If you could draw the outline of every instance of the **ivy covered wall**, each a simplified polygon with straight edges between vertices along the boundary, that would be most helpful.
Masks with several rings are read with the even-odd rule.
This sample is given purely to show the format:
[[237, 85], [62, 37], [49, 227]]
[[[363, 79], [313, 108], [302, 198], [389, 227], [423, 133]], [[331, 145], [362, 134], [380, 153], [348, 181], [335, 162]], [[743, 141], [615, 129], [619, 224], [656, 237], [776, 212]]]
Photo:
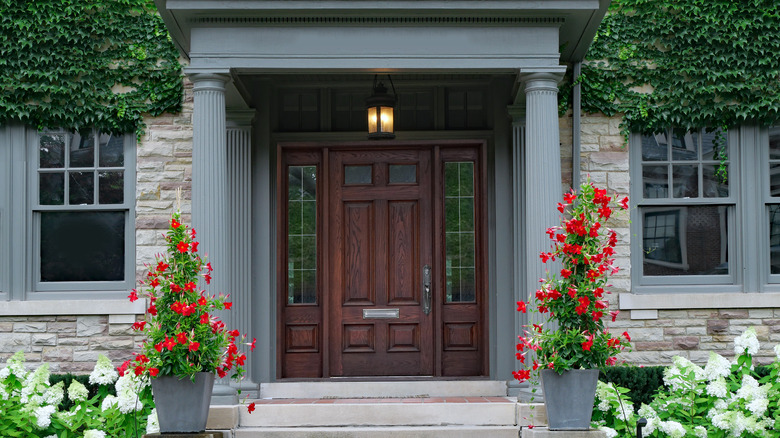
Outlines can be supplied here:
[[768, 125], [780, 121], [780, 8], [775, 0], [613, 0], [611, 8], [601, 25], [582, 67], [582, 108], [587, 113], [624, 114], [623, 132], [634, 131], [652, 132], [674, 126], [690, 128], [733, 126], [747, 122]]
[[80, 129], [93, 127], [114, 133], [133, 132], [143, 129], [142, 114], [156, 116], [166, 112], [179, 112], [182, 99], [182, 75], [177, 52], [152, 0], [0, 0], [0, 123], [15, 121], [40, 128], [55, 128]]

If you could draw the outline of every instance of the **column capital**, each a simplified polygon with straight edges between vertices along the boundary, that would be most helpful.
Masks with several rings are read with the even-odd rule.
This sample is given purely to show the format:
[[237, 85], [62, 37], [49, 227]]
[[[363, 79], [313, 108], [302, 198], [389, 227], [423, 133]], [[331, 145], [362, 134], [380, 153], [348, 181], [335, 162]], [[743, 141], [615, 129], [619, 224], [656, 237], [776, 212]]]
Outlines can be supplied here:
[[536, 91], [551, 91], [558, 92], [558, 84], [563, 77], [564, 73], [562, 72], [530, 72], [526, 73], [520, 73], [518, 76], [518, 81], [524, 83], [524, 89], [526, 94]]
[[216, 91], [225, 92], [225, 84], [230, 80], [230, 76], [226, 74], [214, 73], [191, 73], [187, 75], [193, 83], [193, 92], [206, 91]]
[[226, 111], [226, 126], [228, 129], [233, 128], [250, 128], [256, 115], [256, 110], [252, 109], [232, 109], [228, 108]]
[[512, 121], [513, 126], [521, 125], [525, 125], [526, 109], [525, 101], [522, 101], [515, 104], [507, 106], [507, 112]]

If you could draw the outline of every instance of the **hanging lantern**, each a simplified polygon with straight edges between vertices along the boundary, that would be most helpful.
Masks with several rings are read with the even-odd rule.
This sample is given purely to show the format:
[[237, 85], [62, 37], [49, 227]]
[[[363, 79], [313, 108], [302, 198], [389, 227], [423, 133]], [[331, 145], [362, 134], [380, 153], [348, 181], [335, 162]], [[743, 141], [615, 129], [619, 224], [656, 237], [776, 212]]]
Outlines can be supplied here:
[[374, 79], [373, 94], [366, 100], [366, 104], [368, 119], [368, 135], [369, 139], [391, 139], [395, 138], [394, 129], [394, 108], [396, 101], [395, 89], [389, 76], [388, 77], [393, 88], [393, 95], [388, 94], [388, 91], [382, 82], [377, 83], [376, 75]]

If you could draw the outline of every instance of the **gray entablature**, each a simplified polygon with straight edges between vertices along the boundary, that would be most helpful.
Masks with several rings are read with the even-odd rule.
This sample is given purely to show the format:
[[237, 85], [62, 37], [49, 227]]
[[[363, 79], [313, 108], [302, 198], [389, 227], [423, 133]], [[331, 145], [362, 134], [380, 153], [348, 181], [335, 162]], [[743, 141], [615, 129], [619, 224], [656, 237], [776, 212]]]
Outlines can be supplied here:
[[[424, 1], [410, 0], [388, 1], [266, 1], [156, 0], [158, 8], [175, 42], [185, 56], [189, 58], [196, 44], [192, 32], [196, 28], [217, 26], [224, 27], [260, 26], [265, 27], [289, 26], [297, 28], [325, 26], [358, 26], [370, 29], [379, 27], [394, 26], [428, 28], [442, 26], [453, 26], [486, 30], [497, 27], [528, 27], [551, 26], [558, 28], [555, 54], [561, 46], [561, 59], [566, 62], [582, 59], [609, 4], [610, 0], [555, 0], [541, 1], [505, 0], [483, 1]], [[515, 39], [515, 45], [526, 46], [527, 42]], [[229, 45], [235, 41], [225, 40]]]

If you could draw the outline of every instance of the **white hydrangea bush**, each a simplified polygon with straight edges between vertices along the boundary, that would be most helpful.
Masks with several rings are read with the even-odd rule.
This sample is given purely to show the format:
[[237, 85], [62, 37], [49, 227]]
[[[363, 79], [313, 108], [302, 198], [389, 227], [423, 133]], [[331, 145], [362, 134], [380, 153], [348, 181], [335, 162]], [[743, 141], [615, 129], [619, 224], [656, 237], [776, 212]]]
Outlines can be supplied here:
[[756, 374], [752, 358], [759, 350], [760, 344], [754, 329], [750, 328], [734, 339], [734, 349], [736, 358], [733, 362], [715, 353], [711, 353], [708, 362], [703, 368], [682, 357], [675, 357], [671, 366], [663, 371], [664, 386], [654, 397], [650, 405], [643, 404], [634, 412], [634, 407], [627, 395], [627, 389], [600, 382], [597, 389], [592, 426], [601, 429], [609, 437], [635, 436], [637, 419], [643, 418], [648, 422], [642, 429], [644, 437], [705, 438], [780, 438], [780, 345], [774, 347], [776, 358], [769, 367], [770, 373], [761, 378]]
[[152, 416], [154, 406], [148, 380], [126, 374], [121, 378], [109, 359], [101, 354], [88, 380], [91, 385], [97, 385], [98, 394], [90, 398], [89, 389], [75, 379], [66, 387], [63, 381], [51, 384], [48, 364], [44, 364], [30, 372], [24, 367], [24, 352], [18, 352], [6, 361], [6, 366], [0, 370], [0, 437], [37, 437], [54, 438], [73, 437], [96, 438], [127, 438], [139, 436], [145, 432], [154, 431], [157, 427], [156, 415]]

